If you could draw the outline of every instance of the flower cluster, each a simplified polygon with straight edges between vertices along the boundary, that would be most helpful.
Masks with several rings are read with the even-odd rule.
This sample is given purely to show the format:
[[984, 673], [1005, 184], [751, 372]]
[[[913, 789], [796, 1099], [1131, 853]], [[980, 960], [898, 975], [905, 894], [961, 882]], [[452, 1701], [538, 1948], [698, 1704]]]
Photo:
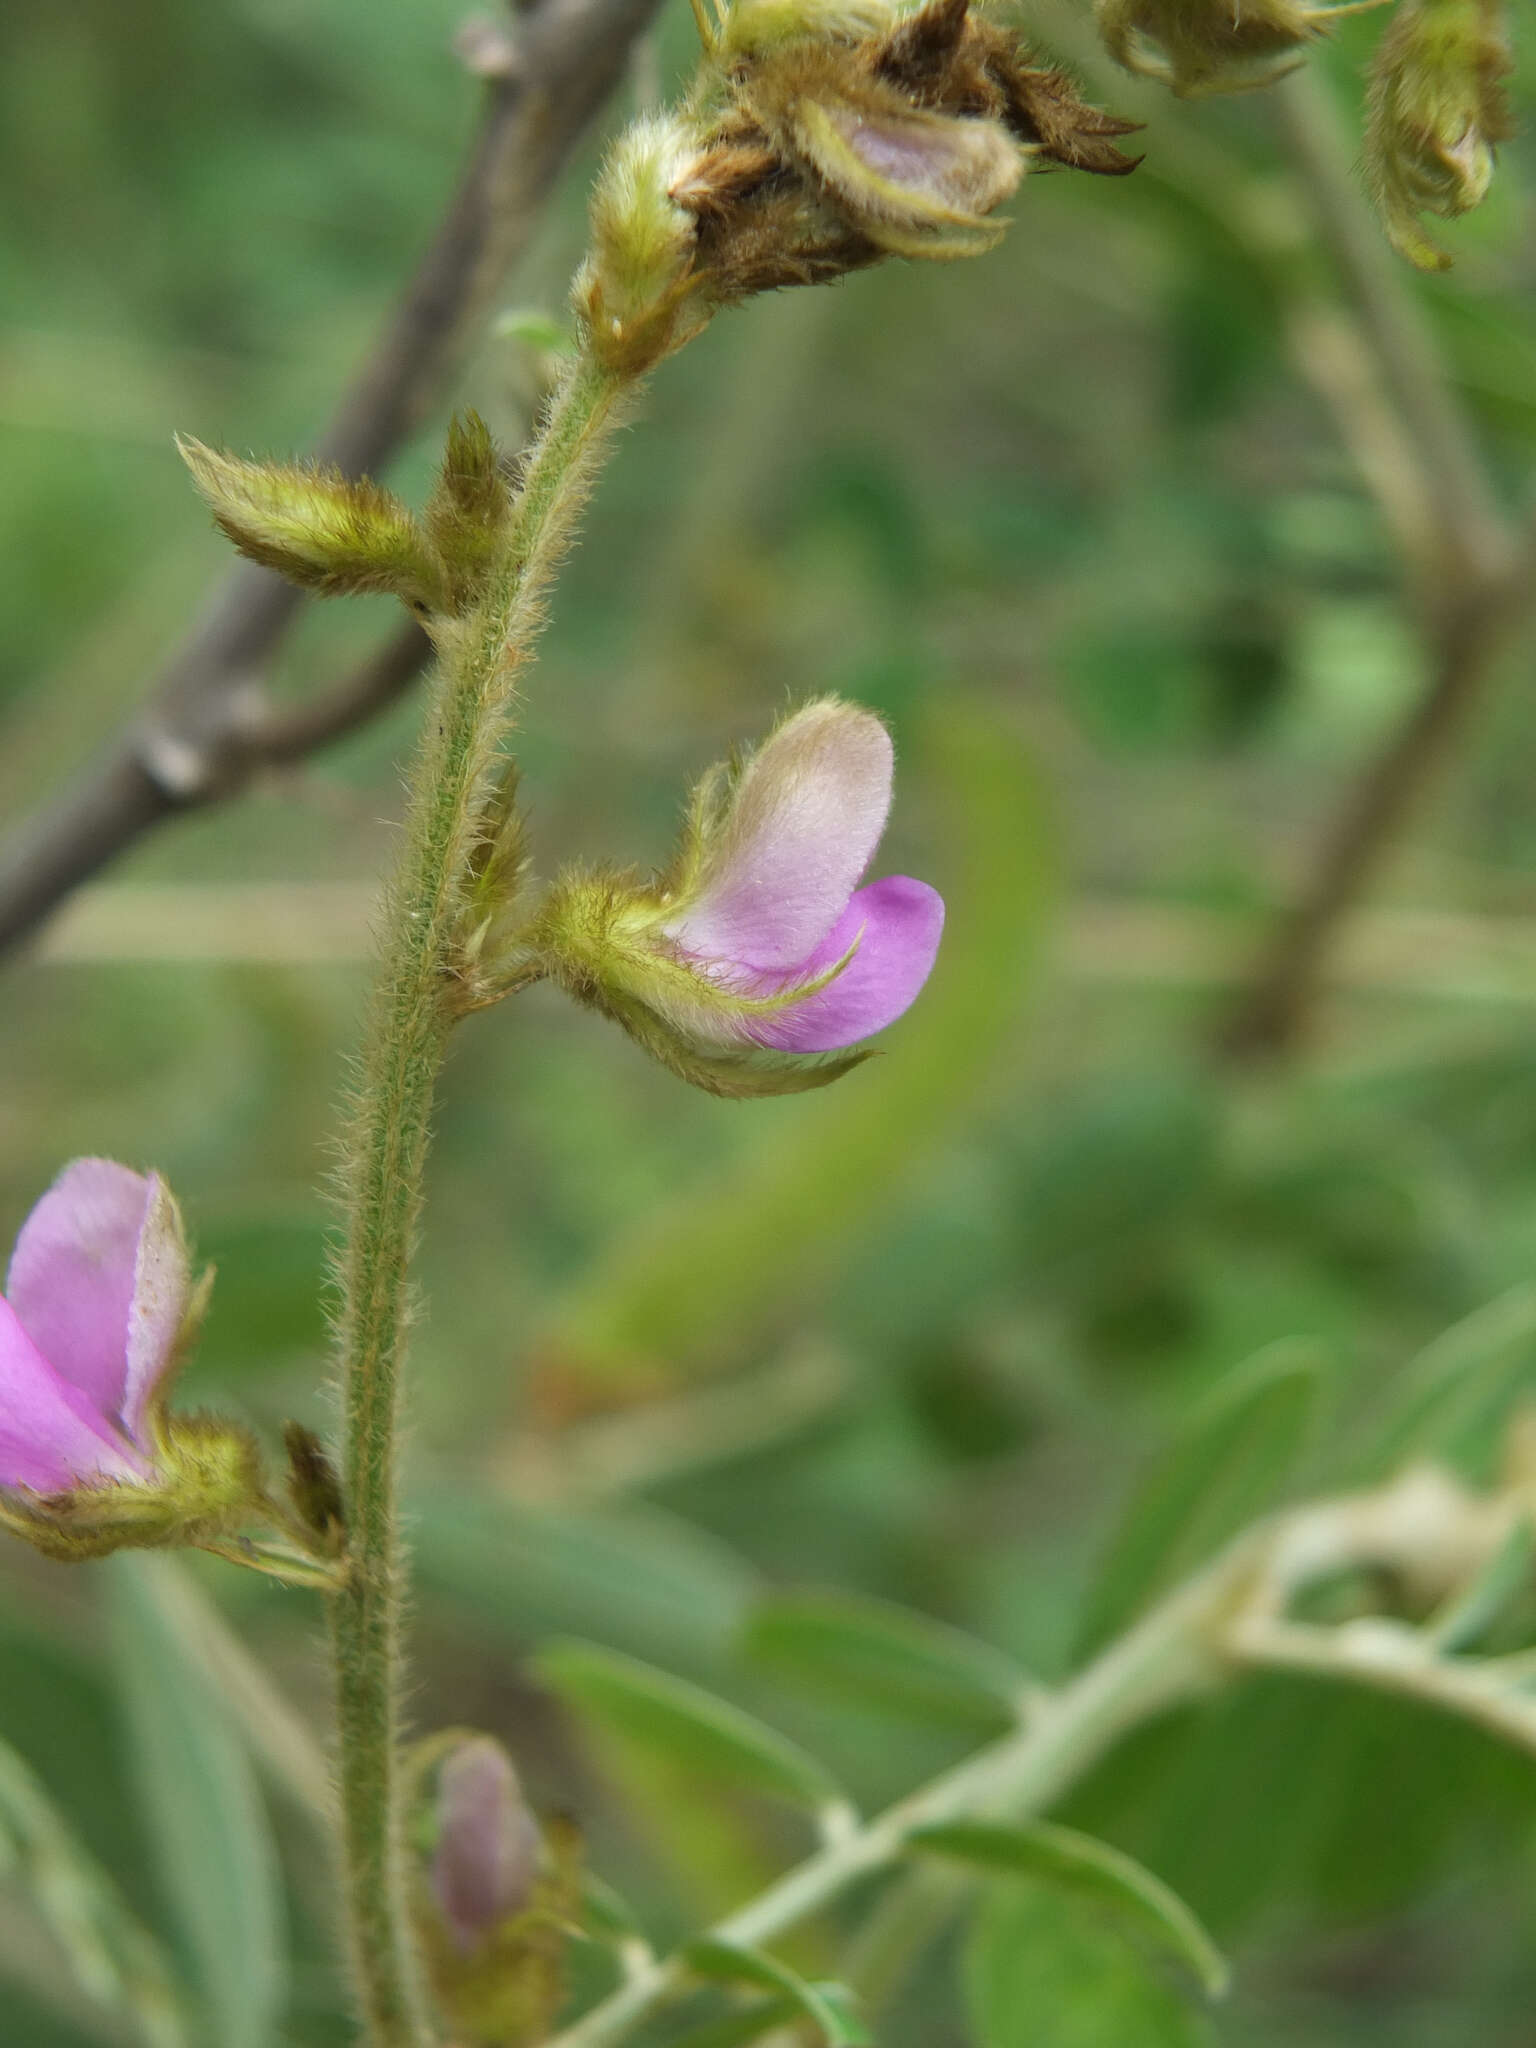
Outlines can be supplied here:
[[973, 12], [968, 0], [933, 0], [913, 11], [884, 0], [735, 0], [709, 37], [699, 87], [681, 112], [640, 123], [616, 145], [593, 197], [591, 253], [575, 292], [589, 348], [613, 369], [636, 375], [690, 338], [718, 307], [779, 287], [828, 281], [891, 255], [949, 260], [987, 250], [1004, 231], [995, 214], [1032, 163], [1120, 175], [1135, 166], [1114, 144], [1134, 126], [1084, 104], [1063, 72], [1034, 66], [1014, 34]]
[[1344, 0], [1341, 5], [1316, 5], [1313, 0], [1098, 0], [1096, 15], [1099, 31], [1111, 55], [1129, 71], [1165, 82], [1182, 97], [1268, 86], [1292, 68], [1310, 43], [1326, 33], [1333, 18], [1383, 4], [1383, 0]]
[[887, 1026], [911, 1004], [933, 968], [943, 924], [943, 900], [925, 883], [900, 875], [859, 886], [884, 831], [892, 794], [893, 750], [887, 730], [872, 712], [825, 698], [788, 717], [752, 756], [714, 769], [698, 786], [674, 863], [651, 884], [612, 874], [571, 876], [558, 883], [523, 936], [528, 955], [573, 995], [610, 1015], [670, 1068], [713, 1093], [737, 1096], [785, 1093], [825, 1084], [864, 1056], [857, 1053], [818, 1063], [794, 1056], [841, 1051]]

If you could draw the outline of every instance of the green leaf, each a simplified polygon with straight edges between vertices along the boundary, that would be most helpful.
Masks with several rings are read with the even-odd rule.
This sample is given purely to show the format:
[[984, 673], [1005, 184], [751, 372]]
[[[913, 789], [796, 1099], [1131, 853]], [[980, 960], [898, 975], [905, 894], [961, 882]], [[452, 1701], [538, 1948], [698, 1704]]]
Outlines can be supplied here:
[[996, 1888], [978, 1917], [964, 1960], [965, 1990], [975, 2048], [1206, 2048], [1213, 2038], [1204, 2017], [1154, 1974], [1144, 1957], [1111, 1927], [1084, 1913], [1081, 1904], [1053, 1888], [1025, 1880]]
[[753, 1607], [742, 1638], [745, 1655], [829, 1696], [960, 1729], [981, 1740], [1015, 1725], [1029, 1681], [1007, 1658], [984, 1643], [928, 1617], [873, 1598], [841, 1593], [807, 1593], [768, 1598]]
[[541, 1680], [571, 1705], [625, 1738], [685, 1766], [695, 1778], [727, 1782], [817, 1811], [841, 1801], [839, 1789], [824, 1768], [797, 1746], [740, 1709], [690, 1683], [597, 1645], [571, 1640], [548, 1646], [532, 1662]]
[[705, 1670], [717, 1663], [738, 1629], [755, 1582], [750, 1568], [724, 1544], [659, 1509], [637, 1505], [579, 1510], [529, 1510], [489, 1494], [458, 1487], [451, 1497], [440, 1491], [411, 1502], [413, 1549], [423, 1597], [453, 1607], [472, 1625], [523, 1644], [557, 1632], [588, 1636], [692, 1670]]
[[1208, 1559], [1233, 1533], [1273, 1504], [1310, 1438], [1322, 1379], [1322, 1358], [1316, 1345], [1296, 1340], [1270, 1345], [1232, 1372], [1192, 1414], [1133, 1495], [1111, 1544], [1097, 1584], [1087, 1603], [1079, 1643], [1081, 1654], [1089, 1654], [1121, 1630], [1158, 1592]]
[[914, 1846], [958, 1859], [983, 1870], [1041, 1878], [1113, 1907], [1155, 1938], [1189, 1967], [1209, 1997], [1223, 1997], [1231, 1980], [1228, 1964], [1191, 1908], [1162, 1880], [1129, 1855], [1089, 1834], [1048, 1823], [1013, 1825], [967, 1822], [922, 1829], [910, 1838]]
[[1409, 1362], [1396, 1381], [1369, 1457], [1371, 1473], [1387, 1472], [1420, 1454], [1453, 1448], [1460, 1437], [1495, 1418], [1521, 1389], [1530, 1387], [1536, 1367], [1536, 1285], [1522, 1283], [1451, 1326]]
[[851, 1992], [834, 1983], [809, 1983], [768, 1953], [708, 1936], [687, 1946], [682, 1955], [694, 1974], [712, 1980], [748, 1983], [779, 1993], [818, 2028], [828, 2048], [865, 2048], [873, 2039], [854, 2009]]
[[8, 1745], [0, 1744], [0, 1873], [25, 1895], [56, 1941], [82, 1990], [100, 2005], [129, 2016], [145, 2048], [188, 2048], [191, 2040], [171, 1967], [158, 1942], [127, 1906], [109, 1877], [95, 1864], [57, 1812], [32, 1770]]
[[743, 2048], [797, 2016], [800, 2009], [796, 2002], [786, 1997], [756, 2003], [748, 2009], [725, 2014], [705, 2023], [670, 2042], [667, 2048]]
[[126, 1712], [133, 1767], [163, 1886], [210, 2017], [209, 2034], [224, 2048], [272, 2048], [286, 1993], [286, 1959], [279, 1872], [271, 1832], [247, 1754], [234, 1734], [224, 1705], [178, 1622], [174, 1561], [163, 1557], [119, 1555], [106, 1563], [112, 1578], [113, 1649]]

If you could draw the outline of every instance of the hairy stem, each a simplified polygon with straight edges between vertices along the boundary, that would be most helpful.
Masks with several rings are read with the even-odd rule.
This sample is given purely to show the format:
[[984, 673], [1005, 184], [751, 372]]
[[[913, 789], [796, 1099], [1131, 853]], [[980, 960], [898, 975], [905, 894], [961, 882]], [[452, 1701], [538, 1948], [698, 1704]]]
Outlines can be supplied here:
[[568, 539], [621, 387], [579, 358], [558, 393], [529, 461], [514, 525], [479, 608], [444, 643], [411, 785], [403, 855], [386, 911], [382, 958], [365, 1037], [359, 1083], [343, 1145], [345, 1232], [339, 1275], [342, 1295], [339, 1346], [345, 1415], [343, 1470], [349, 1536], [348, 1583], [331, 1604], [338, 1700], [339, 1782], [345, 1889], [360, 2003], [374, 2048], [423, 2048], [431, 2040], [408, 1931], [402, 1861], [396, 1752], [403, 1583], [396, 1522], [397, 1448], [401, 1370], [410, 1311], [409, 1267], [418, 1224], [437, 1076], [456, 1011], [454, 971], [473, 856], [483, 832], [496, 751], [512, 710], [515, 678], [539, 625], [543, 588]]

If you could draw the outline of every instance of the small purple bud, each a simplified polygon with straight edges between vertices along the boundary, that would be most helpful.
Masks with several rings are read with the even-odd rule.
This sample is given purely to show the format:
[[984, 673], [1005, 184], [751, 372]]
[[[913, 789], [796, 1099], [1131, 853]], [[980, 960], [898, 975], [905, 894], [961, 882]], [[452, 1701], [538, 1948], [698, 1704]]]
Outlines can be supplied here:
[[523, 1798], [516, 1772], [502, 1747], [489, 1737], [470, 1737], [457, 1746], [440, 1767], [437, 1782], [437, 1843], [429, 1877], [433, 1897], [461, 1952], [469, 1953], [500, 1925], [528, 1907], [538, 1872], [542, 1845], [540, 1831]]
[[79, 1159], [67, 1167], [31, 1212], [16, 1242], [0, 1314], [0, 1486], [49, 1493], [100, 1482], [142, 1482], [153, 1477], [158, 1447], [152, 1419], [175, 1359], [190, 1298], [188, 1259], [176, 1205], [158, 1175], [143, 1176], [105, 1159]]

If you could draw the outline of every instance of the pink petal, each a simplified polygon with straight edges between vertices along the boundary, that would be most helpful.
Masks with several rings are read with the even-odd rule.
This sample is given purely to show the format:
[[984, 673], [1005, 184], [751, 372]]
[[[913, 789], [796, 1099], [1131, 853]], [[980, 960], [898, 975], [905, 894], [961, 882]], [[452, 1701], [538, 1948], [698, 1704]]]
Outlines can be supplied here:
[[538, 1827], [524, 1802], [515, 1770], [500, 1745], [488, 1737], [467, 1740], [444, 1762], [438, 1777], [439, 1839], [430, 1877], [437, 1903], [461, 1947], [467, 1951], [504, 1920], [528, 1905], [541, 1849]]
[[706, 965], [743, 966], [770, 971], [795, 968], [824, 939], [844, 910], [879, 842], [891, 802], [893, 750], [883, 723], [867, 710], [830, 699], [809, 705], [779, 728], [747, 763], [736, 789], [729, 817], [710, 856], [699, 893], [667, 930], [684, 952]]
[[35, 1346], [8, 1303], [0, 1299], [0, 1486], [23, 1487], [42, 1493], [66, 1491], [81, 1482], [93, 1480], [131, 1480], [143, 1476], [126, 1445], [95, 1411], [88, 1395], [61, 1379]]
[[[858, 949], [842, 972], [820, 991], [772, 1016], [750, 1019], [744, 1030], [757, 1043], [785, 1051], [806, 1053], [835, 1050], [873, 1035], [900, 1016], [918, 996], [934, 965], [944, 921], [943, 899], [928, 884], [906, 877], [888, 877], [856, 892], [829, 935], [795, 971], [793, 980], [810, 979], [836, 962], [858, 938]], [[774, 977], [782, 987], [787, 977]]]
[[69, 1164], [28, 1217], [13, 1252], [6, 1293], [23, 1327], [58, 1375], [81, 1391], [103, 1417], [121, 1417], [131, 1434], [138, 1430], [147, 1396], [169, 1355], [187, 1298], [187, 1271], [173, 1204], [157, 1176], [142, 1176], [111, 1160], [86, 1158]]

